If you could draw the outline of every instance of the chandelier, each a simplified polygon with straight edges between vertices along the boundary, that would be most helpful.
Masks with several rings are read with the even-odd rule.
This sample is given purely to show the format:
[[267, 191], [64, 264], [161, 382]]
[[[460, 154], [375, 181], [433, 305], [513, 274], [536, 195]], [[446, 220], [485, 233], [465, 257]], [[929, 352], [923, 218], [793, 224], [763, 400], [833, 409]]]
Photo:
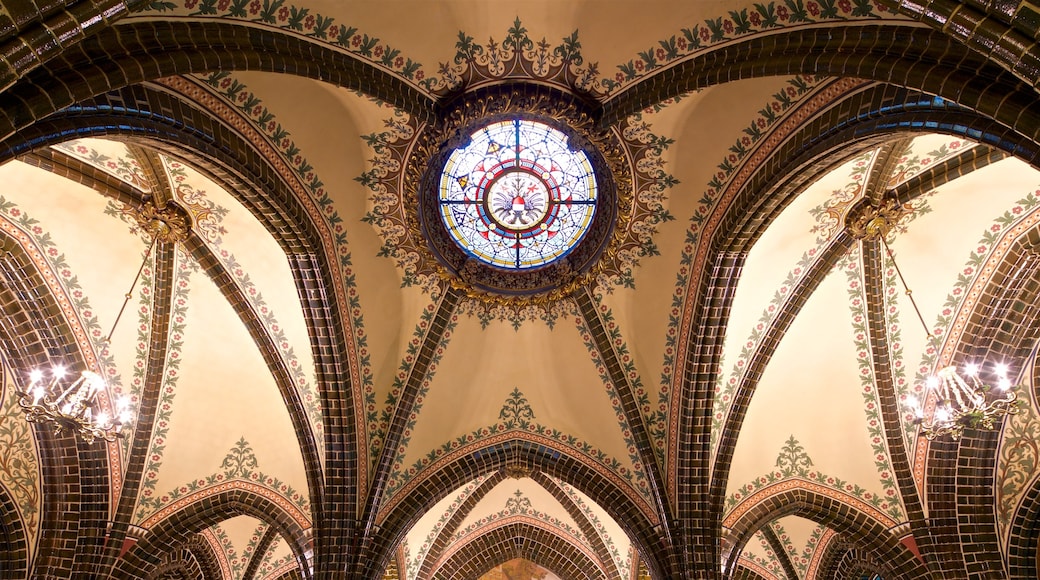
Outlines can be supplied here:
[[[39, 369], [30, 372], [28, 385], [16, 389], [19, 405], [24, 411], [26, 420], [31, 423], [51, 424], [55, 433], [73, 433], [89, 444], [99, 439], [110, 442], [123, 438], [132, 418], [129, 398], [121, 397], [111, 411], [105, 410], [99, 396], [107, 390], [108, 385], [102, 376], [89, 370], [71, 374], [63, 364], [54, 364], [47, 373]], [[171, 203], [159, 209], [149, 203], [129, 211], [141, 229], [152, 239], [130, 288], [125, 294], [123, 303], [104, 342], [108, 344], [158, 241], [175, 242], [185, 240], [188, 229], [186, 217]]]
[[[959, 372], [955, 366], [945, 366], [926, 379], [925, 402], [911, 396], [908, 405], [914, 415], [915, 424], [920, 425], [922, 434], [930, 441], [946, 434], [953, 439], [960, 438], [965, 428], [992, 429], [1003, 416], [1017, 413], [1016, 394], [1008, 377], [1008, 367], [1002, 364], [992, 364], [986, 374], [991, 380], [982, 380], [983, 367], [969, 363]], [[852, 235], [862, 240], [875, 239], [880, 241], [917, 316], [937, 354], [940, 349], [936, 338], [929, 330], [898, 265], [886, 239], [893, 225], [910, 212], [910, 208], [890, 197], [879, 207], [865, 206], [856, 214], [851, 213], [846, 221]], [[934, 396], [934, 404], [929, 415], [926, 405], [929, 395]]]
[[51, 368], [49, 379], [45, 380], [44, 371], [37, 369], [30, 373], [30, 383], [26, 389], [18, 391], [20, 405], [24, 410], [27, 421], [34, 423], [53, 423], [55, 433], [71, 432], [78, 435], [89, 444], [99, 438], [110, 442], [123, 437], [123, 429], [130, 423], [131, 417], [128, 399], [124, 397], [119, 400], [115, 413], [93, 410], [98, 408], [98, 395], [108, 387], [103, 378], [95, 372], [83, 371], [69, 385], [65, 385], [68, 373], [64, 366], [57, 365]]

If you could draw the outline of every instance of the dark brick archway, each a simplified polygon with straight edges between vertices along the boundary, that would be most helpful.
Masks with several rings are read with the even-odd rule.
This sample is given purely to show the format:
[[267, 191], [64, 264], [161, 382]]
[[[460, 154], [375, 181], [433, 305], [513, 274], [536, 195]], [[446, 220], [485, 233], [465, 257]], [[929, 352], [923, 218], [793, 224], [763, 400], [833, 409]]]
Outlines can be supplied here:
[[604, 580], [610, 577], [593, 559], [573, 544], [533, 521], [516, 521], [482, 531], [478, 537], [469, 539], [450, 554], [445, 561], [433, 569], [432, 580], [453, 580], [459, 578], [479, 578], [492, 569], [513, 559], [523, 558], [551, 571], [561, 578], [577, 580]]

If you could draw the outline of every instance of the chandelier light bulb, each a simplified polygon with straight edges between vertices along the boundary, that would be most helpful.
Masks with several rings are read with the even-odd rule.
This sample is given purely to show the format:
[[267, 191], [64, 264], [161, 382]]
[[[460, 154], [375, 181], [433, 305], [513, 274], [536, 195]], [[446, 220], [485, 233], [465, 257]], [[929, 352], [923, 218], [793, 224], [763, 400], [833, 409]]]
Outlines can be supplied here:
[[994, 368], [996, 375], [1002, 379], [1005, 379], [1007, 375], [1008, 371], [1008, 366], [1002, 363], [994, 364]]
[[945, 406], [937, 407], [933, 415], [936, 422], [941, 423], [945, 423], [950, 421], [950, 412]]
[[978, 375], [979, 370], [978, 365], [973, 363], [968, 363], [965, 367], [964, 371], [966, 375], [970, 377], [974, 377]]

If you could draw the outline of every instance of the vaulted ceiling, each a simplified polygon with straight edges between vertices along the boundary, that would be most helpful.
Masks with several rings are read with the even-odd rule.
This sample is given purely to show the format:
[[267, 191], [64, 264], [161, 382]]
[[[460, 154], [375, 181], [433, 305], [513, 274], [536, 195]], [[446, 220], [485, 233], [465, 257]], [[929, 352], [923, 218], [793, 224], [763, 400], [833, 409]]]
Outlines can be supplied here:
[[[979, 0], [902, 3], [881, 0], [472, 2], [468, 1], [190, 0], [37, 2], [0, 2], [0, 329], [4, 376], [0, 417], [0, 578], [553, 578], [1036, 578], [1040, 540], [1040, 419], [1034, 377], [1040, 290], [1040, 106], [1034, 9]], [[468, 97], [489, 112], [559, 98], [588, 112], [581, 129], [612, 145], [619, 212], [594, 263], [545, 292], [510, 294], [476, 286], [431, 249], [417, 215], [423, 192], [420, 177]], [[17, 397], [32, 369], [59, 363], [105, 375], [104, 407], [128, 395], [135, 417], [125, 439], [87, 443], [24, 420]], [[923, 378], [941, 366], [984, 362], [1009, 364], [1019, 400], [1016, 414], [958, 438], [925, 439], [910, 402], [928, 399]], [[885, 240], [856, 234], [856, 217], [899, 204]], [[156, 211], [163, 222], [188, 224], [180, 238], [152, 237]]]

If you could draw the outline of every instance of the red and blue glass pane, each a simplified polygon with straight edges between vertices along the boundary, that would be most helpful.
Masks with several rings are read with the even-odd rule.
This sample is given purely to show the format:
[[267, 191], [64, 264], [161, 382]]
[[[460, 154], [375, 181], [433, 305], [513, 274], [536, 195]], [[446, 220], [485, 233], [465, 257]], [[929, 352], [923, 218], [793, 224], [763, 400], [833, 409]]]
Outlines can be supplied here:
[[473, 134], [468, 145], [453, 152], [446, 163], [441, 177], [439, 199], [442, 218], [452, 237], [467, 253], [492, 266], [510, 269], [524, 269], [540, 267], [563, 257], [581, 241], [594, 216], [597, 190], [591, 163], [583, 151], [569, 149], [565, 134], [543, 123], [525, 120], [509, 120], [488, 125]]

